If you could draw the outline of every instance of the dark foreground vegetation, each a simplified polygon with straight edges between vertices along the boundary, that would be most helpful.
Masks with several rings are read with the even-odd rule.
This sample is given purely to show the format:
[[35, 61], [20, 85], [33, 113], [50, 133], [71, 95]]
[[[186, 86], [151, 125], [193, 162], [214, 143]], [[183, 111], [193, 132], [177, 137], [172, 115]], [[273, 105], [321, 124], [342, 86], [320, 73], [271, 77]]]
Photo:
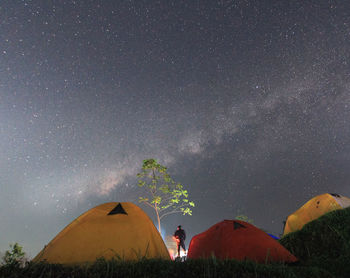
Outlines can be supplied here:
[[277, 264], [257, 264], [251, 261], [219, 260], [213, 258], [205, 260], [188, 260], [184, 262], [157, 260], [142, 260], [138, 262], [125, 262], [118, 260], [107, 261], [100, 259], [93, 264], [80, 267], [76, 266], [67, 266], [47, 264], [42, 263], [38, 264], [28, 263], [24, 266], [10, 262], [0, 267], [0, 278], [30, 278], [44, 277], [53, 278], [74, 278], [87, 277], [92, 278], [125, 277], [241, 277], [272, 278], [276, 277], [287, 278], [346, 278], [350, 277], [350, 208], [331, 212], [308, 224], [301, 230], [283, 237], [279, 242], [299, 258], [299, 262], [293, 265]]
[[323, 278], [333, 277], [328, 273], [318, 268], [280, 265], [268, 265], [258, 264], [251, 262], [240, 262], [233, 260], [222, 260], [211, 259], [207, 260], [189, 260], [185, 262], [178, 262], [159, 260], [145, 260], [133, 263], [129, 262], [99, 260], [94, 264], [90, 266], [80, 267], [64, 267], [60, 265], [38, 264], [29, 264], [23, 268], [2, 267], [0, 270], [0, 277], [27, 277], [74, 278], [87, 277], [91, 278], [124, 277], [191, 277], [195, 278], [202, 277], [242, 277], [246, 278], [250, 277], [269, 278], [293, 278], [301, 277], [316, 278]]
[[333, 211], [328, 213], [317, 219], [305, 225], [302, 230], [288, 234], [279, 241], [283, 245], [298, 258], [303, 266], [314, 266], [328, 271], [334, 275], [334, 277], [350, 277], [350, 208], [346, 208], [346, 209]]

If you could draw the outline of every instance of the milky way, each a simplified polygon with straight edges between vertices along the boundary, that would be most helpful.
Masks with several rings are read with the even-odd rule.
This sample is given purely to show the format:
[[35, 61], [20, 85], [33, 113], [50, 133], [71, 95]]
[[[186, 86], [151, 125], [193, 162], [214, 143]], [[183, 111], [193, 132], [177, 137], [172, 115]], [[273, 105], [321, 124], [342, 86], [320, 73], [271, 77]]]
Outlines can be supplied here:
[[67, 224], [89, 208], [108, 201], [137, 201], [139, 194], [135, 177], [144, 159], [152, 157], [168, 167], [172, 177], [186, 186], [196, 204], [192, 217], [177, 215], [165, 218], [163, 225], [166, 232], [171, 234], [180, 222], [191, 237], [223, 219], [231, 219], [240, 214], [248, 215], [258, 227], [276, 234], [281, 233], [285, 217], [313, 196], [327, 192], [334, 192], [350, 197], [350, 144], [349, 109], [350, 105], [350, 4], [346, 1], [119, 1], [9, 1], [0, 2], [0, 251], [6, 250], [9, 243], [19, 242], [32, 257]]

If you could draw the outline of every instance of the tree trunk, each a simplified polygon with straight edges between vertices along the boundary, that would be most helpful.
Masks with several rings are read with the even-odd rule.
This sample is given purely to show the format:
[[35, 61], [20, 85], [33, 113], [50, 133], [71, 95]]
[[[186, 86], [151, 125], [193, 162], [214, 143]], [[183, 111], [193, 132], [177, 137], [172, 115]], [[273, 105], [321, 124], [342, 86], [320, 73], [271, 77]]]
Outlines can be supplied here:
[[160, 219], [158, 209], [156, 206], [155, 209], [157, 218], [158, 226], [158, 230], [161, 236], [161, 230]]
[[161, 227], [160, 222], [159, 215], [157, 215], [158, 225], [158, 229], [161, 236]]

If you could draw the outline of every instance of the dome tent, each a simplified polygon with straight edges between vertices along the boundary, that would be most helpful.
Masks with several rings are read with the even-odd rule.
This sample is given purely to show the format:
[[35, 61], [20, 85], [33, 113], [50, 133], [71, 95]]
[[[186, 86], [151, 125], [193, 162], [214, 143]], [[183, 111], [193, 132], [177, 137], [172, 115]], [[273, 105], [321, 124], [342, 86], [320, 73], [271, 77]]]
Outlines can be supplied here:
[[225, 220], [214, 225], [204, 232], [193, 237], [190, 243], [187, 257], [191, 259], [204, 258], [208, 258], [212, 256], [222, 259], [235, 259], [240, 260], [249, 259], [260, 263], [275, 262], [294, 262], [298, 260], [286, 249], [274, 239], [264, 232], [253, 225], [243, 221], [235, 220]]
[[143, 258], [155, 258], [170, 259], [167, 249], [160, 235], [150, 219], [142, 209], [132, 203], [126, 202], [120, 203], [112, 202], [103, 204], [89, 210], [77, 218], [62, 230], [33, 260], [34, 262], [45, 261], [49, 263], [72, 264], [81, 264], [94, 262], [97, 259], [103, 257], [106, 259], [119, 258], [126, 260], [137, 260]]
[[327, 193], [325, 194], [319, 195], [311, 199], [302, 206], [296, 211], [290, 215], [288, 217], [285, 224], [284, 231], [283, 235], [299, 230], [307, 223], [318, 218], [324, 214], [330, 211], [345, 208], [350, 206], [350, 198], [345, 197], [337, 194], [331, 193]]

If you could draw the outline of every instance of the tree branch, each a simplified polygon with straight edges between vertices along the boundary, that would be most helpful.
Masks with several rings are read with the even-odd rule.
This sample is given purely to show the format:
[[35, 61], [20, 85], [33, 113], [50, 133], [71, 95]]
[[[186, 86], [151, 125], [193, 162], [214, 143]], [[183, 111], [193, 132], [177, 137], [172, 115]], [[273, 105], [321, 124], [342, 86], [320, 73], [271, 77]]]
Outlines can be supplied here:
[[174, 210], [176, 211], [171, 211], [163, 214], [163, 215], [160, 216], [160, 218], [161, 220], [164, 216], [176, 213], [179, 213], [183, 211], [180, 210]]
[[182, 203], [181, 205], [177, 205], [174, 209], [173, 207], [173, 205], [172, 205], [168, 207], [163, 209], [159, 209], [159, 212], [162, 212], [170, 208], [172, 208], [175, 210], [176, 210], [189, 206], [189, 203]]
[[144, 203], [153, 208], [154, 210], [154, 206], [148, 202], [146, 201], [142, 201], [142, 203]]

